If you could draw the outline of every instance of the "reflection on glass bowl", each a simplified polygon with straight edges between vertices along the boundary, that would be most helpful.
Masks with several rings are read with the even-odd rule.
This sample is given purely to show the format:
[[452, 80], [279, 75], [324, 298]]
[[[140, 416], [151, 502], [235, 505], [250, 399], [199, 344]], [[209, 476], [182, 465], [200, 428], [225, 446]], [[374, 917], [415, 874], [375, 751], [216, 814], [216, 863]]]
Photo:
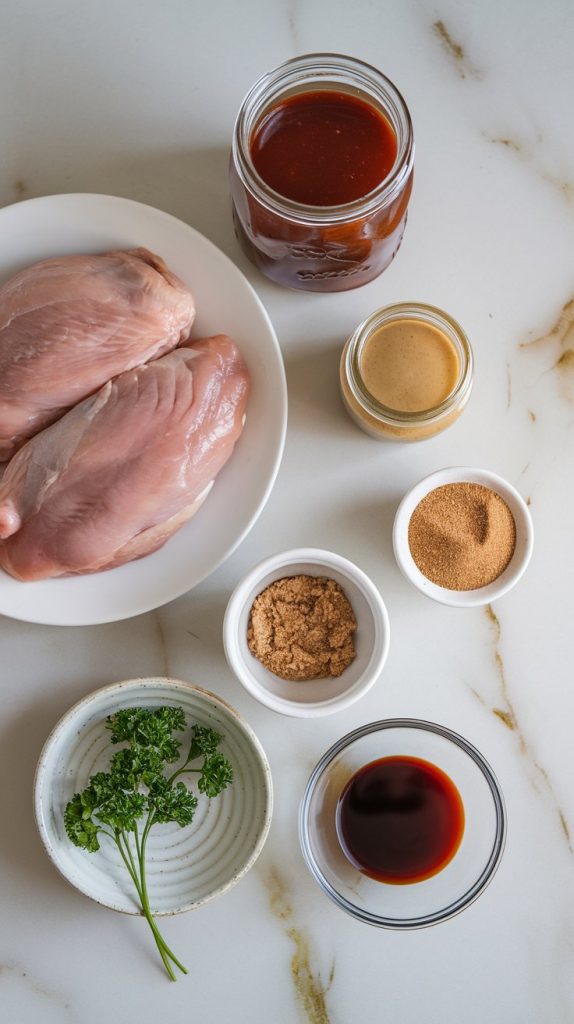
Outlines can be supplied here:
[[[506, 830], [506, 817], [501, 790], [492, 770], [479, 751], [460, 735], [440, 725], [412, 719], [390, 719], [369, 724], [351, 732], [331, 747], [320, 760], [310, 777], [301, 803], [299, 825], [301, 847], [309, 869], [322, 890], [343, 910], [362, 921], [381, 927], [404, 930], [428, 926], [450, 918], [464, 909], [480, 895], [495, 873], [503, 853]], [[342, 791], [358, 770], [373, 761], [396, 756], [419, 758], [434, 764], [451, 779], [460, 794], [464, 806], [465, 822], [464, 833], [456, 853], [443, 869], [429, 878], [409, 884], [388, 884], [370, 877], [353, 865], [342, 850], [337, 834], [337, 808]]]

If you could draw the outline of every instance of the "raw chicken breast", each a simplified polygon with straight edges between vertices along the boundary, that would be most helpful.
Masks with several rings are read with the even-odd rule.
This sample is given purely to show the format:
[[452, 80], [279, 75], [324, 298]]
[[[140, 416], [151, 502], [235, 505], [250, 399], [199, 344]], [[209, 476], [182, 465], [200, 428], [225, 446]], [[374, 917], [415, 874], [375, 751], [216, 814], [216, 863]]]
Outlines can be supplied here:
[[0, 462], [7, 460], [21, 444], [116, 375], [167, 352], [189, 337], [195, 312], [192, 294], [169, 270], [161, 258], [142, 248], [99, 255], [77, 255], [45, 260], [22, 271], [0, 288]]
[[230, 456], [243, 427], [250, 377], [236, 345], [225, 335], [189, 343], [154, 362], [120, 375], [27, 443], [10, 462], [0, 486], [0, 566], [19, 580], [35, 580], [112, 568], [156, 550], [192, 516], [207, 493], [214, 478]]

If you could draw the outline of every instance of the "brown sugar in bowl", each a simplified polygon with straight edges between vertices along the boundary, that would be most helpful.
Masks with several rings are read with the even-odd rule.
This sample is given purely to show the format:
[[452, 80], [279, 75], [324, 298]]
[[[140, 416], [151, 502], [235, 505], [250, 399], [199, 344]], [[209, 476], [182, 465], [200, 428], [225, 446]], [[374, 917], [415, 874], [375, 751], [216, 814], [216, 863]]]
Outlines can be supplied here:
[[[534, 536], [532, 518], [524, 500], [512, 485], [496, 474], [479, 468], [452, 467], [435, 472], [421, 481], [405, 495], [396, 513], [393, 530], [393, 547], [398, 566], [409, 582], [427, 596], [441, 603], [458, 607], [472, 607], [489, 604], [508, 592], [518, 581], [526, 569], [532, 555]], [[431, 493], [451, 484], [478, 485], [493, 493], [491, 513], [498, 515], [502, 509], [496, 501], [497, 496], [511, 513], [515, 529], [514, 543], [509, 557], [509, 538], [503, 534], [497, 538], [497, 545], [502, 540], [495, 572], [492, 564], [490, 578], [483, 565], [472, 567], [472, 558], [462, 545], [458, 555], [459, 565], [447, 568], [448, 558], [443, 559], [442, 572], [432, 572], [428, 565], [437, 566], [437, 549], [430, 553], [426, 566], [422, 547], [418, 548], [418, 566], [409, 542], [409, 534], [414, 512]], [[420, 568], [421, 563], [435, 578], [429, 578]], [[450, 585], [439, 585], [437, 578]], [[461, 573], [461, 567], [465, 567], [467, 575]], [[446, 538], [443, 530], [442, 542]]]
[[338, 677], [347, 669], [356, 655], [353, 638], [357, 625], [352, 607], [340, 583], [327, 577], [303, 574], [283, 577], [271, 583], [255, 598], [250, 613], [247, 637], [249, 651], [272, 673], [285, 680], [307, 682], [314, 679]]
[[[271, 710], [292, 717], [313, 718], [344, 710], [364, 695], [379, 679], [388, 655], [390, 636], [389, 619], [383, 599], [373, 581], [356, 564], [336, 553], [316, 548], [300, 548], [278, 553], [258, 564], [240, 581], [228, 602], [223, 625], [223, 643], [228, 664], [239, 681], [252, 697]], [[356, 654], [340, 675], [300, 681], [280, 678], [263, 665], [249, 648], [248, 637], [250, 614], [255, 599], [274, 581], [296, 576], [311, 576], [330, 579], [339, 584], [350, 603], [357, 625], [353, 638]]]

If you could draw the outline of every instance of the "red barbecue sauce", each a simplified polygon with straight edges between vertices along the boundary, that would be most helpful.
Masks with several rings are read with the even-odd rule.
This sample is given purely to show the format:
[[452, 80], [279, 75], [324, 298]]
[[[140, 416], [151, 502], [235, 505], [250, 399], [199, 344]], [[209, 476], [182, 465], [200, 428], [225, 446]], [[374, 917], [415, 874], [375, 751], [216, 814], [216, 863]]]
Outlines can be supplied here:
[[464, 808], [459, 792], [449, 777], [434, 764], [418, 758], [406, 756], [393, 756], [374, 761], [362, 767], [349, 781], [342, 792], [337, 809], [337, 833], [345, 855], [363, 873], [379, 881], [392, 884], [414, 883], [432, 877], [447, 865], [458, 849], [464, 830]]
[[320, 206], [332, 206], [349, 203], [365, 196], [380, 184], [390, 173], [397, 155], [397, 139], [387, 118], [371, 104], [350, 94], [333, 91], [313, 91], [294, 95], [272, 107], [257, 124], [250, 139], [250, 152], [255, 169], [266, 184], [282, 196], [302, 204]]

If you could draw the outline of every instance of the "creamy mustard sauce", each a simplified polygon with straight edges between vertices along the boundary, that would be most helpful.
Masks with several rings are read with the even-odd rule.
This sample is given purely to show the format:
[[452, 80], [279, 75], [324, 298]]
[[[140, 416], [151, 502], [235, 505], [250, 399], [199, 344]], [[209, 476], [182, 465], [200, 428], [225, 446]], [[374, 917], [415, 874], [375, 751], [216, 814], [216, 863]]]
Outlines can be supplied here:
[[406, 318], [383, 324], [367, 338], [360, 355], [360, 373], [365, 387], [378, 402], [390, 409], [405, 413], [414, 413], [429, 410], [439, 405], [451, 394], [457, 382], [460, 368], [459, 358], [454, 345], [445, 333], [422, 320]]

